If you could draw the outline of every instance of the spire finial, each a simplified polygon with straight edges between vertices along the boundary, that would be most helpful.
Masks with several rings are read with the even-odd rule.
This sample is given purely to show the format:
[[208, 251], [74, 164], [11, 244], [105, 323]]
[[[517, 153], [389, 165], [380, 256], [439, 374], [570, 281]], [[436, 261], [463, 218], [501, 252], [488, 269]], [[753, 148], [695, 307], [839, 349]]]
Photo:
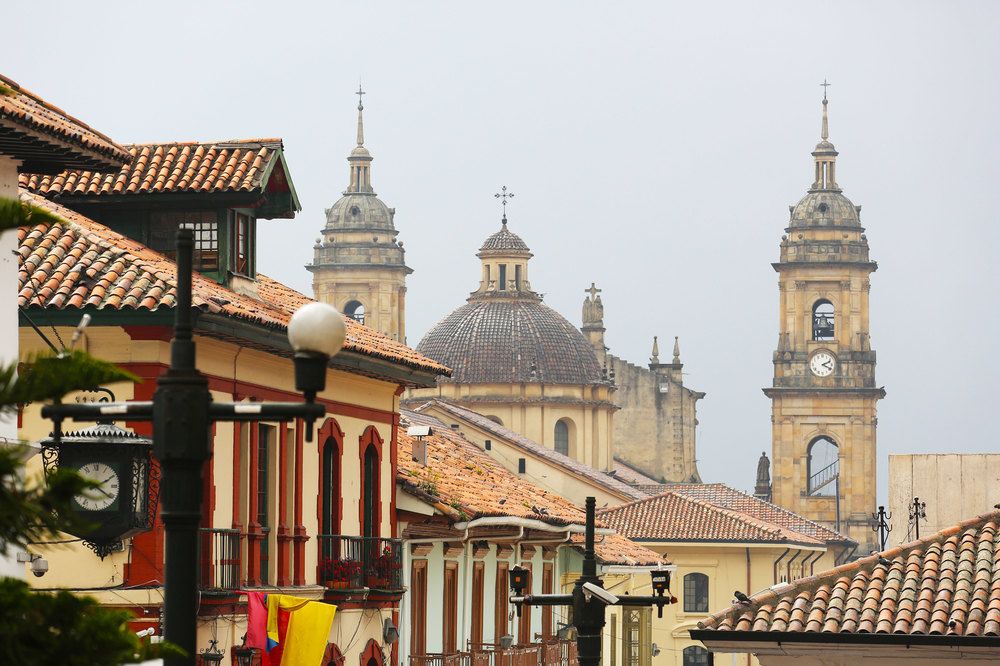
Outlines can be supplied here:
[[358, 113], [357, 146], [363, 146], [364, 142], [363, 123], [363, 103], [362, 96], [367, 93], [363, 90], [360, 80], [359, 83], [359, 89], [355, 94], [359, 96]]
[[654, 336], [653, 344], [650, 361], [653, 364], [659, 364], [658, 336]]
[[679, 336], [675, 336], [675, 339], [673, 349], [673, 364], [679, 364], [680, 362]]
[[495, 193], [495, 198], [501, 199], [503, 210], [502, 224], [506, 227], [507, 221], [506, 214], [506, 210], [507, 200], [514, 197], [514, 193], [507, 191], [507, 186], [505, 185], [501, 187], [501, 192]]
[[828, 124], [828, 119], [827, 108], [828, 104], [827, 93], [827, 88], [831, 85], [824, 78], [824, 82], [820, 85], [824, 88], [822, 104], [823, 104], [822, 116], [821, 139], [825, 141], [829, 138]]

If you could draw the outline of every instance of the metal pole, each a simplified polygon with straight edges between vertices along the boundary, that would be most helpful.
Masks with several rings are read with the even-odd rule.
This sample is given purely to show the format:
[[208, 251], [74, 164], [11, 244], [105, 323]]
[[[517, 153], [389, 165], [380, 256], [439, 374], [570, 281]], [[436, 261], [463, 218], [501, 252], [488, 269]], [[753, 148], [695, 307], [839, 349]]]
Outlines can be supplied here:
[[595, 598], [588, 602], [585, 597], [583, 590], [584, 583], [590, 583], [603, 587], [603, 581], [597, 577], [597, 572], [595, 552], [595, 515], [596, 501], [594, 497], [587, 497], [585, 505], [586, 511], [585, 546], [582, 574], [576, 583], [573, 591], [574, 623], [577, 629], [578, 657], [581, 666], [600, 666], [602, 631], [605, 624], [605, 605]]
[[165, 530], [164, 631], [166, 639], [183, 649], [189, 655], [184, 658], [166, 658], [167, 666], [191, 666], [195, 665], [198, 600], [198, 528], [201, 517], [202, 493], [202, 468], [209, 455], [209, 405], [211, 400], [206, 378], [195, 369], [195, 344], [192, 338], [192, 273], [193, 231], [182, 228], [177, 233], [177, 286], [174, 337], [171, 348], [171, 367], [159, 378], [153, 400], [153, 431], [154, 453], [161, 466], [161, 514]]

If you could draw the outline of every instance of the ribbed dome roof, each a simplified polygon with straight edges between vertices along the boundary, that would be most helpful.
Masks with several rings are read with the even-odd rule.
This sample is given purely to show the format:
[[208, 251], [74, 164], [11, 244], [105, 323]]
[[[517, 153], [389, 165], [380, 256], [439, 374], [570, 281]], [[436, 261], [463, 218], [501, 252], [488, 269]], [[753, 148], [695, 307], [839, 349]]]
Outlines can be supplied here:
[[498, 298], [473, 299], [447, 316], [428, 332], [416, 348], [419, 352], [453, 369], [450, 381], [467, 384], [538, 382], [553, 384], [592, 384], [604, 381], [595, 353], [581, 332], [555, 311], [537, 300], [514, 300]]
[[347, 193], [329, 208], [326, 212], [328, 229], [373, 229], [394, 230], [393, 219], [393, 211], [377, 197], [369, 193]]
[[507, 250], [512, 250], [526, 252], [530, 252], [529, 248], [523, 240], [517, 235], [509, 231], [505, 222], [500, 230], [487, 238], [480, 249], [480, 252], [488, 251]]
[[815, 227], [819, 226], [842, 227], [860, 227], [860, 218], [857, 208], [848, 198], [838, 191], [830, 190], [812, 191], [806, 195], [793, 207], [789, 228]]

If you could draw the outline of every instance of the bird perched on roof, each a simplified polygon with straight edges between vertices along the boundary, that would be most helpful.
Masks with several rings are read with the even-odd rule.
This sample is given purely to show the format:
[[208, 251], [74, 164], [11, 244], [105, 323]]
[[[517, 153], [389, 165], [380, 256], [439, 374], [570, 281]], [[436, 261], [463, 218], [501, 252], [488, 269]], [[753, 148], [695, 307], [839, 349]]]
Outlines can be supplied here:
[[881, 557], [878, 558], [878, 563], [887, 567], [889, 567], [892, 565], [892, 561], [884, 557], [879, 556]]
[[531, 506], [531, 511], [537, 515], [542, 516], [548, 516], [548, 511], [544, 508], [540, 508], [534, 505]]
[[1000, 510], [1000, 503], [998, 503], [993, 505], [993, 508]]
[[737, 590], [734, 593], [735, 599], [742, 605], [751, 605], [751, 599], [745, 594]]

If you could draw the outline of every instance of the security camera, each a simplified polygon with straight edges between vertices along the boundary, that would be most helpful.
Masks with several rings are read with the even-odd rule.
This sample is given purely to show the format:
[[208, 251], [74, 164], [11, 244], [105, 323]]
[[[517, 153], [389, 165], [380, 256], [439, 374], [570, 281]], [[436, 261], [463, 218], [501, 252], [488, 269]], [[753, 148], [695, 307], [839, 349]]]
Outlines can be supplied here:
[[615, 595], [601, 587], [589, 582], [583, 583], [583, 592], [585, 599], [589, 602], [595, 596], [602, 602], [607, 605], [614, 605], [619, 602], [619, 598]]
[[49, 564], [47, 560], [41, 557], [34, 557], [31, 562], [30, 567], [34, 576], [41, 577], [45, 575], [49, 569]]
[[411, 426], [407, 428], [407, 435], [411, 437], [421, 437], [428, 436], [432, 434], [432, 428], [429, 426]]

